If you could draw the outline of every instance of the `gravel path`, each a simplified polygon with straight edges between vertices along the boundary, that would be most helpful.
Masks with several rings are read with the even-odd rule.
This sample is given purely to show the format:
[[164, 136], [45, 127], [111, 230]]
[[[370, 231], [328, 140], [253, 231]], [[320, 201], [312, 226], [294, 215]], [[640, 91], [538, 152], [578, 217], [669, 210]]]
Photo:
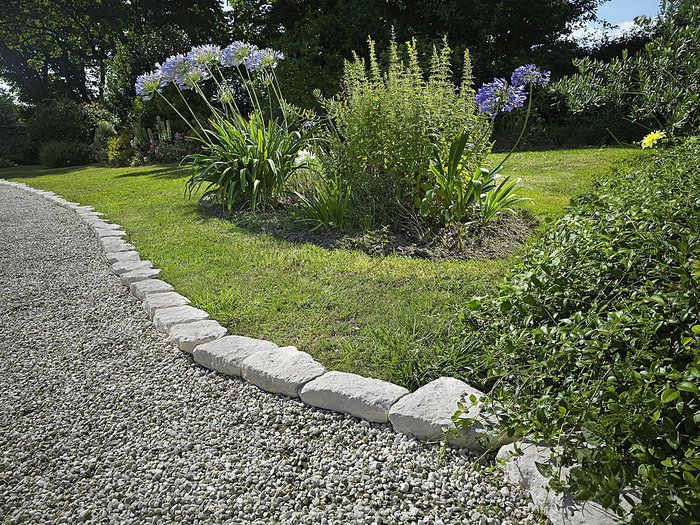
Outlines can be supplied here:
[[137, 302], [112, 275], [90, 230], [70, 211], [15, 188], [0, 185], [0, 485], [0, 522], [5, 523], [312, 523], [449, 523], [506, 524], [537, 523], [535, 507], [497, 474], [480, 474], [469, 470], [469, 455], [450, 450], [438, 467], [438, 447], [420, 444], [392, 432], [387, 425], [371, 425], [347, 416], [316, 410], [297, 401], [268, 394], [238, 379], [221, 376], [199, 367], [155, 330]]

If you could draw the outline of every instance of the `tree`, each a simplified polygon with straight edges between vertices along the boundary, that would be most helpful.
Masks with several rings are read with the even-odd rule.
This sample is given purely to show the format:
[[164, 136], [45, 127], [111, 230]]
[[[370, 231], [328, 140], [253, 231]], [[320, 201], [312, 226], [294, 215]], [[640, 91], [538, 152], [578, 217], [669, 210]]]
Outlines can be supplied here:
[[[161, 35], [184, 34], [195, 44], [226, 39], [227, 17], [220, 0], [203, 0], [196, 2], [185, 0], [5, 0], [0, 16], [0, 76], [14, 86], [23, 100], [32, 103], [54, 96], [62, 95], [75, 100], [89, 101], [104, 98], [109, 63], [122, 49], [141, 49], [144, 38], [155, 40]], [[133, 77], [142, 72], [133, 66], [129, 72]]]
[[568, 70], [577, 45], [561, 37], [569, 34], [574, 23], [595, 18], [595, 7], [608, 0], [428, 0], [419, 1], [399, 0], [360, 0], [349, 2], [338, 0], [229, 0], [232, 10], [232, 18], [255, 42], [283, 49], [288, 57], [282, 75], [296, 101], [309, 100], [313, 87], [328, 93], [335, 91], [341, 74], [344, 60], [351, 58], [352, 51], [364, 49], [369, 35], [378, 41], [378, 47], [386, 47], [393, 29], [399, 42], [415, 36], [426, 45], [421, 54], [428, 60], [432, 45], [447, 35], [459, 58], [467, 47], [472, 53], [477, 80], [487, 80], [496, 75], [507, 75], [520, 64], [534, 61], [556, 72]]

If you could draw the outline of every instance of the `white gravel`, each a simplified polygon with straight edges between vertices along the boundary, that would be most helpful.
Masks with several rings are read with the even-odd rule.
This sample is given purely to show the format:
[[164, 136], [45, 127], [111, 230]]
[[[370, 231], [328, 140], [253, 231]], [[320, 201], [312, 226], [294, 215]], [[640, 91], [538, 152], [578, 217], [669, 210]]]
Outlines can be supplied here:
[[296, 400], [268, 394], [239, 379], [225, 377], [204, 369], [169, 343], [166, 336], [157, 332], [136, 300], [111, 272], [93, 232], [72, 212], [22, 190], [0, 185], [0, 420], [0, 522], [5, 523], [135, 523], [277, 523], [342, 524], [361, 523], [464, 524], [513, 525], [539, 522], [534, 505], [498, 473], [481, 474], [469, 469], [473, 455], [449, 449], [443, 463], [438, 465], [438, 445], [424, 445], [392, 431], [388, 425], [369, 424], [347, 416], [311, 408]]

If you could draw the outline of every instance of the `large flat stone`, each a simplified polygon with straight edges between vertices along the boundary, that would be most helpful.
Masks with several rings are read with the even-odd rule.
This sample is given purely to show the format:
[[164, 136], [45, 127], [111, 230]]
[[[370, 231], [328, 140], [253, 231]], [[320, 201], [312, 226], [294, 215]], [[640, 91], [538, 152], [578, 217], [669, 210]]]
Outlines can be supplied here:
[[209, 315], [205, 311], [189, 306], [181, 306], [177, 307], [167, 308], [157, 310], [153, 318], [156, 329], [162, 332], [169, 333], [171, 328], [178, 324], [183, 324], [208, 319]]
[[141, 268], [134, 270], [123, 273], [119, 275], [119, 279], [125, 284], [128, 285], [135, 282], [153, 278], [160, 274], [162, 270], [153, 268]]
[[263, 340], [234, 335], [230, 335], [196, 347], [193, 352], [195, 361], [205, 367], [223, 374], [235, 376], [241, 376], [241, 365], [244, 360], [255, 353], [265, 350], [274, 350], [278, 348], [276, 344]]
[[110, 237], [106, 238], [100, 239], [100, 242], [105, 252], [118, 252], [134, 250], [136, 248], [132, 245], [119, 238]]
[[125, 273], [141, 269], [148, 269], [153, 267], [152, 261], [132, 260], [128, 260], [124, 261], [115, 262], [111, 267], [112, 271], [117, 275], [121, 275]]
[[126, 232], [119, 230], [95, 228], [95, 233], [98, 238], [115, 237], [122, 237], [126, 235]]
[[300, 388], [305, 384], [326, 372], [326, 368], [312, 358], [309, 354], [300, 351], [293, 347], [283, 347], [276, 349], [264, 350], [254, 353], [243, 361], [241, 367], [242, 377], [251, 383], [269, 392], [282, 394], [292, 397], [298, 397]]
[[111, 230], [121, 230], [123, 226], [116, 224], [110, 223], [101, 219], [97, 219], [95, 220], [89, 220], [90, 224], [92, 225], [94, 229]]
[[[556, 460], [552, 457], [550, 448], [532, 443], [524, 443], [519, 446], [517, 452], [514, 444], [505, 445], [498, 451], [497, 458], [505, 461], [502, 468], [508, 479], [515, 485], [529, 492], [533, 501], [544, 513], [554, 525], [613, 525], [620, 522], [616, 516], [597, 503], [593, 502], [576, 503], [572, 497], [547, 490], [549, 480], [538, 471], [535, 463], [556, 465]], [[563, 472], [564, 477], [568, 474]]]
[[130, 284], [130, 289], [131, 293], [141, 300], [143, 300], [149, 295], [162, 293], [172, 291], [173, 287], [169, 284], [161, 280], [155, 279], [148, 279]]
[[[396, 402], [389, 411], [389, 420], [396, 431], [424, 440], [439, 440], [443, 438], [444, 430], [456, 428], [451, 418], [458, 409], [458, 403], [462, 402], [468, 409], [463, 417], [476, 420], [468, 431], [450, 437], [450, 441], [462, 447], [479, 449], [490, 448], [504, 443], [504, 436], [490, 432], [483, 424], [485, 418], [481, 415], [478, 400], [483, 396], [482, 392], [455, 378], [442, 377], [427, 384]], [[477, 404], [472, 403], [470, 398], [473, 394], [477, 398]]]
[[183, 324], [179, 324], [172, 327], [169, 334], [172, 341], [180, 350], [190, 353], [199, 345], [205, 344], [220, 338], [226, 334], [227, 330], [214, 320], [204, 320]]
[[164, 293], [154, 293], [144, 296], [142, 307], [152, 319], [156, 312], [161, 309], [189, 305], [189, 300], [185, 297], [175, 292], [166, 292]]
[[107, 252], [105, 255], [106, 260], [111, 264], [120, 262], [133, 261], [140, 261], [140, 255], [135, 251], [126, 251], [122, 252]]
[[302, 387], [299, 393], [301, 400], [308, 404], [322, 408], [350, 414], [354, 416], [371, 422], [386, 423], [388, 419], [389, 409], [398, 400], [410, 392], [406, 389], [388, 382], [375, 379], [367, 378], [354, 374], [331, 371], [311, 381]]

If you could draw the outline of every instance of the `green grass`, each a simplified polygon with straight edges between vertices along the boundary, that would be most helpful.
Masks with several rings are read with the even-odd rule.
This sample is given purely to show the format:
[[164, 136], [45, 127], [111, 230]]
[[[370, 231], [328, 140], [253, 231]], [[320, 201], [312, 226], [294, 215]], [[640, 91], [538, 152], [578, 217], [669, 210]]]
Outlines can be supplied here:
[[[163, 270], [162, 278], [228, 328], [231, 333], [267, 339], [281, 345], [294, 345], [311, 354], [332, 369], [350, 371], [401, 382], [406, 352], [419, 352], [434, 348], [435, 342], [448, 335], [456, 308], [474, 296], [487, 293], [501, 279], [509, 264], [509, 260], [433, 262], [392, 256], [376, 258], [353, 250], [328, 250], [309, 244], [293, 244], [265, 234], [252, 233], [229, 222], [203, 214], [196, 202], [184, 198], [185, 170], [164, 166], [115, 169], [94, 167], [52, 170], [35, 167], [19, 167], [0, 170], [0, 177], [56, 192], [68, 199], [93, 206], [111, 221], [122, 224], [141, 255]], [[536, 200], [530, 209], [539, 218], [560, 215], [571, 196], [588, 186], [593, 175], [604, 171], [612, 162], [632, 155], [634, 150], [606, 149], [514, 154], [504, 173], [522, 177], [528, 195]]]

